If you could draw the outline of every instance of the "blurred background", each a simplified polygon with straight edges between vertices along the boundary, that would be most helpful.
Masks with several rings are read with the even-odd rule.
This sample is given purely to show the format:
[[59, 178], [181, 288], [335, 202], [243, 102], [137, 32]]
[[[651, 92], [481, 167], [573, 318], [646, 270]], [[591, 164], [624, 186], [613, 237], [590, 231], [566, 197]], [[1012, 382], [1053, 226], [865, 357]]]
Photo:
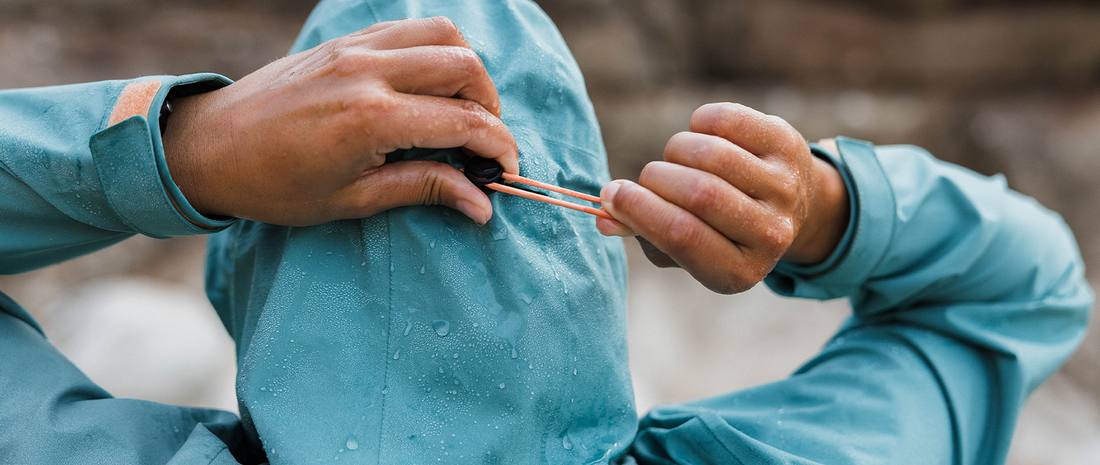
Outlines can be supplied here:
[[[982, 0], [547, 0], [538, 2], [557, 23], [583, 69], [602, 127], [614, 177], [635, 179], [646, 162], [659, 159], [668, 136], [685, 129], [695, 107], [713, 101], [737, 101], [786, 118], [810, 140], [842, 134], [881, 143], [911, 143], [984, 174], [1005, 173], [1011, 186], [1062, 213], [1078, 237], [1094, 288], [1100, 281], [1100, 214], [1100, 6], [1094, 1]], [[102, 252], [32, 273], [0, 277], [0, 289], [20, 302], [41, 321], [52, 341], [93, 379], [117, 396], [235, 410], [233, 348], [202, 293], [203, 237], [158, 240], [137, 237]], [[205, 71], [239, 78], [285, 54], [313, 5], [295, 0], [54, 0], [0, 0], [0, 89]], [[762, 286], [738, 297], [709, 294], [680, 271], [651, 268], [630, 240], [630, 311], [631, 356], [640, 412], [656, 404], [717, 394], [785, 377], [816, 352], [850, 311], [844, 301], [819, 303], [780, 299]], [[1019, 422], [1009, 464], [1018, 465], [1100, 464], [1100, 336], [1094, 331], [1069, 363], [1033, 395]]]

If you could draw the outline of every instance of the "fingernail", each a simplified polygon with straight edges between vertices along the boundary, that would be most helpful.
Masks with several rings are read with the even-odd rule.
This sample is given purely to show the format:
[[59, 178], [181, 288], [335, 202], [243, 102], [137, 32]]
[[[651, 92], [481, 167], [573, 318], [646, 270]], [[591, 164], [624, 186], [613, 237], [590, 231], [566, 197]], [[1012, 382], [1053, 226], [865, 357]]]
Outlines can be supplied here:
[[600, 194], [603, 207], [608, 211], [613, 213], [613, 200], [615, 195], [621, 186], [621, 181], [613, 181], [605, 185]]
[[491, 213], [485, 209], [468, 200], [461, 199], [456, 202], [455, 207], [461, 212], [475, 221], [479, 226], [483, 226], [488, 222], [491, 217]]

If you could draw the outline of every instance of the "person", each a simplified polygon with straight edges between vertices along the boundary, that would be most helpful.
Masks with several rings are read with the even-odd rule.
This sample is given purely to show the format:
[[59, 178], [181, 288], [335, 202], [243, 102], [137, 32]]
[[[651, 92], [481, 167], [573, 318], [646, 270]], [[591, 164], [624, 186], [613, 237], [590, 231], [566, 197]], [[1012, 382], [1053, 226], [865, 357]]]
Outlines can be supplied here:
[[[1057, 216], [1006, 188], [1003, 178], [987, 179], [939, 161], [914, 147], [879, 147], [843, 138], [810, 147], [794, 129], [779, 119], [733, 104], [704, 105], [691, 118], [689, 131], [670, 138], [663, 161], [648, 165], [637, 183], [608, 180], [604, 149], [579, 70], [551, 22], [527, 2], [357, 1], [323, 1], [308, 20], [293, 50], [304, 50], [379, 21], [443, 14], [454, 21], [481, 58], [501, 97], [502, 120], [517, 140], [519, 171], [527, 177], [579, 191], [602, 191], [602, 204], [617, 220], [600, 219], [511, 196], [493, 194], [493, 216], [485, 228], [427, 207], [396, 208], [371, 217], [300, 229], [241, 221], [211, 239], [207, 291], [241, 349], [238, 391], [248, 437], [265, 447], [271, 461], [303, 462], [329, 456], [375, 463], [612, 463], [996, 463], [1004, 460], [1017, 412], [1028, 393], [1060, 365], [1082, 339], [1092, 298], [1072, 236]], [[658, 407], [637, 424], [626, 357], [623, 255], [620, 242], [602, 238], [637, 232], [657, 265], [680, 265], [711, 290], [736, 293], [764, 280], [781, 294], [813, 298], [851, 297], [856, 314], [823, 352], [788, 380], [691, 404]], [[461, 164], [460, 152], [413, 149], [389, 155], [390, 160], [431, 159]]]
[[[72, 88], [8, 91], [0, 95], [2, 147], [4, 197], [3, 268], [10, 273], [84, 253], [135, 233], [163, 236], [225, 230], [211, 239], [208, 291], [238, 348], [241, 416], [109, 397], [51, 349], [28, 314], [6, 298], [0, 328], [6, 353], [3, 455], [19, 462], [295, 462], [331, 459], [360, 462], [638, 463], [994, 463], [1003, 458], [1018, 405], [1080, 342], [1091, 297], [1071, 235], [1055, 215], [1005, 188], [1003, 179], [986, 179], [937, 161], [913, 147], [877, 147], [840, 137], [834, 146], [809, 146], [785, 123], [734, 105], [705, 106], [693, 115], [690, 132], [670, 139], [665, 162], [648, 166], [638, 183], [608, 182], [603, 149], [580, 74], [549, 20], [531, 3], [329, 1], [317, 6], [294, 49], [304, 50], [230, 86], [215, 76], [156, 79], [161, 84], [101, 83]], [[816, 298], [850, 295], [857, 313], [821, 355], [788, 380], [692, 404], [659, 407], [637, 424], [626, 369], [622, 244], [599, 234], [640, 234], [657, 264], [682, 266], [709, 288], [731, 293], [763, 279], [781, 293]], [[467, 155], [453, 146], [502, 160], [507, 170], [579, 190], [603, 189], [603, 205], [618, 221], [607, 221], [495, 194], [491, 203], [438, 159], [456, 164]], [[365, 24], [442, 13], [453, 20], [485, 64], [475, 81], [491, 78], [499, 90], [499, 107], [476, 85], [396, 87], [439, 69], [422, 61], [384, 62], [427, 51], [432, 60], [466, 54], [457, 38], [441, 51], [432, 32], [450, 28], [440, 20]], [[371, 105], [350, 120], [323, 120], [327, 110], [342, 113], [366, 87]], [[176, 93], [162, 142], [155, 120], [169, 87]], [[53, 133], [40, 129], [73, 114], [78, 101], [85, 117]], [[435, 207], [392, 207], [420, 203], [446, 203], [474, 221]], [[430, 130], [432, 137], [410, 138], [409, 128]], [[441, 67], [468, 77], [471, 67]]]
[[[238, 221], [223, 214], [295, 225], [370, 215], [400, 204], [446, 204], [484, 224], [492, 209], [488, 199], [455, 169], [431, 161], [386, 163], [384, 154], [398, 147], [460, 147], [499, 161], [509, 171], [517, 171], [515, 140], [501, 122], [499, 98], [481, 63], [449, 20], [436, 18], [378, 25], [309, 52], [285, 58], [234, 84], [217, 75], [164, 76], [47, 88], [0, 91], [0, 209], [0, 272], [16, 273], [63, 261], [114, 244], [136, 233], [157, 237], [212, 233]], [[263, 450], [252, 448], [236, 414], [114, 398], [93, 383], [49, 344], [35, 320], [9, 297], [0, 297], [0, 343], [5, 351], [0, 456], [5, 463], [255, 463], [265, 460]], [[176, 103], [169, 115], [164, 101]]]

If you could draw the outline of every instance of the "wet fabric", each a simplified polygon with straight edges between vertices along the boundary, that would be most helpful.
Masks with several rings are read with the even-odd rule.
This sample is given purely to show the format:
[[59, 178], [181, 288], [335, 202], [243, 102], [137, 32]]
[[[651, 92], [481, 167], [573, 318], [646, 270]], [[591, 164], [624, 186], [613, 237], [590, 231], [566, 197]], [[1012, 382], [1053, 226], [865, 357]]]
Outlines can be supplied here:
[[[856, 314], [822, 353], [787, 380], [703, 401], [655, 408], [637, 426], [626, 365], [622, 243], [596, 234], [590, 215], [494, 193], [495, 218], [484, 228], [443, 207], [406, 207], [364, 219], [301, 229], [205, 218], [192, 209], [170, 179], [155, 118], [166, 93], [206, 91], [229, 82], [215, 75], [193, 75], [23, 90], [0, 91], [0, 273], [19, 273], [89, 253], [137, 234], [164, 237], [230, 228], [212, 238], [208, 276], [209, 292], [238, 348], [242, 421], [230, 413], [114, 398], [91, 382], [48, 343], [31, 316], [0, 294], [0, 462], [25, 463], [291, 463], [336, 460], [357, 463], [760, 463], [1002, 463], [1022, 399], [1063, 361], [1082, 338], [1092, 298], [1072, 236], [1058, 217], [1006, 188], [1002, 178], [986, 178], [935, 160], [916, 147], [877, 147], [841, 139], [838, 155], [817, 151], [839, 167], [852, 195], [853, 217], [844, 241], [828, 261], [812, 268], [781, 263], [766, 282], [781, 294], [820, 299], [848, 296]], [[501, 94], [505, 121], [520, 144], [522, 174], [576, 190], [596, 192], [607, 180], [603, 148], [579, 72], [549, 20], [528, 2], [382, 2], [334, 1], [320, 4], [295, 46], [296, 51], [382, 20], [443, 14], [454, 19], [484, 61]], [[146, 115], [107, 124], [124, 87], [149, 79], [162, 81]], [[392, 157], [460, 161], [454, 151], [406, 151]]]
[[[362, 463], [604, 463], [627, 448], [637, 426], [627, 359], [625, 312], [625, 262], [621, 239], [600, 236], [591, 215], [517, 197], [491, 193], [495, 215], [484, 228], [445, 206], [400, 207], [362, 220], [341, 221], [309, 228], [290, 228], [242, 221], [210, 239], [208, 293], [239, 347], [238, 392], [243, 420], [253, 440], [261, 441], [271, 463], [299, 463], [323, 458]], [[604, 148], [579, 69], [551, 21], [531, 2], [439, 2], [335, 1], [321, 3], [309, 19], [292, 51], [296, 52], [382, 21], [441, 15], [451, 18], [483, 61], [501, 96], [503, 120], [518, 141], [521, 175], [581, 192], [596, 193], [609, 181]], [[456, 150], [410, 150], [389, 155], [391, 161], [423, 158], [462, 164], [466, 157]]]

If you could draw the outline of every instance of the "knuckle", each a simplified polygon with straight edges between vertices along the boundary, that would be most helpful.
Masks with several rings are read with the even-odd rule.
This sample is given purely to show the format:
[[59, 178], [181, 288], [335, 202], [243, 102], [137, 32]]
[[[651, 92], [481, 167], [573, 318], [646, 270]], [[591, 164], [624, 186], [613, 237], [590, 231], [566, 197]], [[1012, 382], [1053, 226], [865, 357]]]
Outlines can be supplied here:
[[734, 167], [734, 151], [732, 142], [721, 138], [717, 138], [711, 142], [707, 150], [707, 165], [720, 172], [730, 172]]
[[471, 49], [464, 47], [451, 47], [449, 52], [457, 70], [462, 74], [469, 76], [481, 74], [486, 74], [484, 67], [479, 56]]
[[418, 194], [418, 200], [425, 205], [437, 205], [442, 203], [444, 186], [444, 180], [433, 170], [428, 170], [424, 173], [420, 191]]
[[391, 93], [382, 91], [373, 88], [372, 90], [360, 93], [354, 101], [352, 108], [361, 112], [365, 112], [369, 115], [374, 115], [382, 113], [387, 113], [398, 105], [397, 100]]
[[717, 112], [721, 117], [721, 121], [727, 124], [732, 124], [740, 119], [742, 115], [751, 110], [749, 107], [739, 103], [734, 103], [726, 102], [721, 104], [717, 108]]
[[800, 185], [798, 175], [792, 171], [784, 169], [774, 175], [773, 182], [775, 187], [776, 199], [778, 205], [785, 208], [793, 206], [798, 200], [800, 193]]
[[460, 131], [468, 131], [488, 127], [490, 124], [484, 113], [484, 109], [478, 102], [467, 100], [463, 100], [458, 103], [462, 109], [462, 116], [458, 123], [461, 127], [455, 127]]
[[333, 111], [342, 112], [347, 131], [356, 128], [372, 128], [377, 124], [388, 120], [391, 112], [399, 104], [394, 96], [387, 92], [376, 89], [372, 89], [339, 102], [342, 107]]
[[681, 255], [687, 251], [698, 246], [701, 242], [702, 234], [702, 229], [693, 222], [676, 219], [672, 219], [668, 224], [666, 231], [666, 241], [668, 245], [670, 255], [674, 256]]
[[363, 73], [363, 71], [372, 67], [373, 56], [358, 48], [341, 46], [341, 44], [333, 44], [329, 51], [329, 64], [335, 74], [339, 76], [349, 76]]
[[450, 37], [461, 36], [461, 33], [456, 24], [451, 19], [444, 16], [435, 16], [423, 20], [428, 28], [444, 37]]
[[778, 221], [769, 226], [761, 235], [761, 247], [766, 254], [773, 257], [779, 257], [788, 249], [793, 242], [795, 234], [792, 222], [788, 220]]
[[724, 183], [711, 176], [704, 176], [696, 182], [690, 200], [689, 210], [697, 212], [711, 212], [719, 210], [722, 205], [725, 198]]
[[736, 263], [729, 263], [720, 269], [720, 275], [718, 279], [711, 283], [708, 287], [716, 293], [725, 294], [733, 294], [740, 293], [752, 288], [759, 279], [756, 279], [756, 273], [753, 267], [744, 265], [743, 263], [738, 262]]
[[767, 274], [766, 268], [753, 264], [748, 264], [743, 266], [739, 266], [734, 269], [730, 270], [726, 280], [722, 281], [722, 288], [719, 292], [725, 294], [734, 294], [744, 292], [750, 289], [763, 280]]

